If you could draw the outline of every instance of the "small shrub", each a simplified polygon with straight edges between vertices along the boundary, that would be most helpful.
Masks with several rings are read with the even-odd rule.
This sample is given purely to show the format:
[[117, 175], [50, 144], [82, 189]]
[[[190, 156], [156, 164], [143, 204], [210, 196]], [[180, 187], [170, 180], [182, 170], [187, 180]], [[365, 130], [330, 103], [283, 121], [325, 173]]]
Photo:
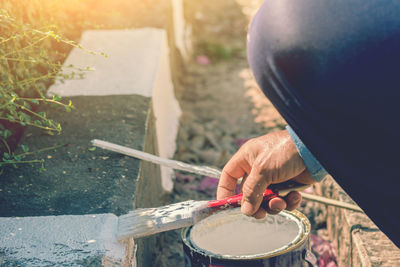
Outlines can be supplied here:
[[[57, 26], [44, 22], [31, 13], [36, 9], [27, 9], [14, 1], [1, 1], [3, 6], [0, 10], [0, 122], [0, 140], [2, 144], [2, 158], [0, 166], [10, 164], [23, 163], [23, 158], [28, 152], [28, 147], [22, 146], [23, 154], [15, 155], [8, 144], [9, 139], [14, 133], [12, 125], [18, 124], [24, 126], [32, 126], [40, 128], [50, 134], [61, 133], [61, 125], [50, 118], [43, 112], [36, 112], [37, 105], [49, 103], [62, 106], [68, 111], [73, 107], [71, 102], [63, 104], [58, 96], [46, 97], [46, 90], [56, 77], [64, 79], [73, 77], [60, 73], [61, 59], [66, 58], [58, 49], [54, 49], [54, 44], [62, 44], [66, 46], [78, 46], [72, 41], [67, 39], [56, 33]], [[17, 6], [26, 12], [21, 13]]]

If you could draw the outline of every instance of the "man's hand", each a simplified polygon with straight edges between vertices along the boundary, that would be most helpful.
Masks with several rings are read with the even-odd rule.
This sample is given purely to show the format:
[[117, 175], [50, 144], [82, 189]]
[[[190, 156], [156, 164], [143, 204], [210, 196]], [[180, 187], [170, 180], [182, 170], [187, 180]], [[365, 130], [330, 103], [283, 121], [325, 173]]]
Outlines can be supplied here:
[[278, 213], [284, 209], [292, 210], [299, 206], [301, 201], [301, 196], [298, 192], [292, 191], [284, 198], [277, 197], [268, 202], [268, 206], [260, 207], [262, 199], [263, 193], [269, 185], [283, 182], [292, 179], [298, 182], [306, 184], [313, 184], [314, 180], [307, 171], [303, 162], [298, 152], [287, 131], [283, 131], [275, 132], [247, 141], [229, 161], [225, 166], [222, 172], [217, 191], [217, 199], [221, 199], [234, 195], [234, 191], [239, 178], [244, 177], [242, 184], [243, 200], [241, 209], [244, 214], [251, 215], [257, 218], [263, 218], [267, 212], [273, 214]]

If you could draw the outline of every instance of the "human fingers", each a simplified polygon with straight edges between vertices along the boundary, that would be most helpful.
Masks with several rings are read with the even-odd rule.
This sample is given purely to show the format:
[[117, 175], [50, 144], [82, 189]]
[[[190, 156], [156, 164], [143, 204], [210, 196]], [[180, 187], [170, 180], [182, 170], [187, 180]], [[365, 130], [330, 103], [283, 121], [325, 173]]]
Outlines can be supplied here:
[[265, 217], [267, 212], [261, 205], [260, 208], [253, 214], [253, 218], [254, 217], [257, 219], [261, 219]]
[[[282, 210], [285, 209], [290, 211], [295, 209], [299, 207], [301, 202], [302, 198], [300, 193], [296, 191], [292, 191], [283, 198], [284, 199], [281, 198], [285, 203], [285, 208], [281, 208], [284, 206], [281, 202], [281, 200], [277, 200], [276, 200], [271, 203], [269, 203], [269, 211], [267, 208], [267, 212], [270, 213], [274, 214], [278, 213]], [[301, 173], [295, 177], [291, 179], [291, 180], [304, 184], [310, 184], [315, 183], [315, 181], [312, 177], [307, 170], [306, 170]]]
[[272, 214], [277, 214], [283, 210], [287, 207], [287, 203], [286, 202], [283, 198], [280, 197], [276, 197], [267, 202], [262, 204], [261, 206], [265, 209], [267, 213]]
[[221, 175], [218, 185], [217, 190], [217, 199], [222, 199], [234, 195], [238, 179], [246, 175], [245, 174], [250, 172], [250, 167], [244, 156], [240, 150], [228, 161], [228, 162], [223, 169]]
[[304, 184], [310, 184], [310, 185], [315, 183], [316, 182], [312, 176], [310, 174], [306, 168], [305, 170], [295, 177], [291, 179], [293, 180], [293, 181]]
[[243, 185], [242, 189], [243, 195], [241, 209], [242, 213], [249, 215], [254, 215], [259, 208], [263, 198], [263, 194], [269, 183], [264, 177], [261, 170], [258, 166], [253, 166], [250, 173], [246, 179]]
[[253, 217], [260, 219], [265, 217], [267, 212], [268, 213], [274, 215], [279, 213], [280, 212], [285, 209], [291, 211], [295, 209], [300, 205], [301, 201], [301, 195], [300, 193], [296, 191], [291, 191], [287, 196], [283, 198], [279, 197], [274, 198], [269, 201], [265, 203], [261, 204], [260, 208], [253, 214]]
[[288, 195], [284, 197], [284, 199], [286, 202], [287, 207], [286, 208], [287, 210], [291, 211], [299, 207], [301, 202], [302, 198], [300, 193], [296, 191], [293, 191], [288, 194]]

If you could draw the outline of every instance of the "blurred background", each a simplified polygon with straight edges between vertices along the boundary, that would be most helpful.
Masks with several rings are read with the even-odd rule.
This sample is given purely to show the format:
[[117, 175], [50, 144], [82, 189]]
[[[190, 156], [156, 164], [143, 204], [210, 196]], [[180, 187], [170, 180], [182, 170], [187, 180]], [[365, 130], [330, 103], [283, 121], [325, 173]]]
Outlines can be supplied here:
[[[61, 133], [62, 125], [36, 110], [38, 105], [47, 104], [63, 108], [67, 111], [74, 106], [66, 100], [46, 96], [46, 91], [56, 78], [66, 79], [77, 78], [60, 73], [61, 66], [73, 47], [78, 47], [82, 32], [89, 29], [130, 29], [148, 27], [164, 28], [167, 32], [170, 51], [170, 62], [175, 92], [183, 112], [180, 121], [175, 159], [189, 163], [212, 166], [222, 168], [239, 147], [250, 138], [284, 128], [286, 123], [260, 91], [248, 67], [246, 56], [246, 33], [250, 20], [262, 2], [261, 0], [182, 0], [188, 51], [187, 56], [177, 47], [173, 25], [171, 0], [7, 0], [0, 0], [0, 130], [2, 167], [24, 163], [24, 154], [18, 156], [13, 152], [26, 126], [41, 127], [45, 133], [52, 134]], [[174, 202], [190, 199], [209, 199], [215, 197], [217, 181], [209, 177], [203, 177], [175, 171], [175, 183], [169, 201]], [[157, 246], [154, 250], [153, 266], [183, 266], [183, 257], [179, 230], [161, 234]], [[313, 224], [313, 233], [327, 239], [325, 218], [327, 210], [321, 205], [310, 203], [301, 207]], [[317, 253], [325, 255], [325, 263], [335, 263], [335, 254], [331, 246], [322, 239], [316, 242], [326, 247]], [[76, 76], [83, 74], [85, 69], [76, 68]], [[43, 159], [38, 155], [36, 161], [43, 164]], [[98, 51], [86, 51], [90, 53], [103, 55]], [[26, 154], [30, 148], [22, 147]]]

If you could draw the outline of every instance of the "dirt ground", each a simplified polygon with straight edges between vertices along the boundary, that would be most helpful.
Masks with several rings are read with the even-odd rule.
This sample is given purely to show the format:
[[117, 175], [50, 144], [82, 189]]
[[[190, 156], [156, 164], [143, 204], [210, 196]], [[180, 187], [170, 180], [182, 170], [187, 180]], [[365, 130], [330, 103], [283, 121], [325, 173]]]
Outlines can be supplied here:
[[[247, 27], [251, 16], [255, 11], [261, 1], [236, 1], [228, 0], [210, 1], [206, 0], [190, 1], [185, 2], [185, 13], [187, 21], [193, 26], [194, 55], [192, 62], [186, 64], [182, 82], [184, 90], [180, 100], [180, 104], [183, 111], [177, 142], [176, 159], [193, 164], [206, 165], [222, 168], [239, 147], [242, 142], [252, 137], [259, 136], [272, 131], [283, 129], [286, 124], [272, 105], [259, 89], [250, 71], [247, 63], [245, 45]], [[171, 203], [191, 199], [210, 199], [215, 197], [215, 184], [209, 183], [203, 177], [185, 173], [176, 172], [175, 184], [171, 198]], [[155, 253], [154, 266], [184, 266], [183, 253], [180, 235], [180, 230], [167, 232], [160, 235], [161, 241]], [[312, 206], [304, 207], [312, 218], [321, 214], [318, 207]], [[313, 219], [314, 225], [323, 226], [323, 219], [319, 219], [317, 225]]]

